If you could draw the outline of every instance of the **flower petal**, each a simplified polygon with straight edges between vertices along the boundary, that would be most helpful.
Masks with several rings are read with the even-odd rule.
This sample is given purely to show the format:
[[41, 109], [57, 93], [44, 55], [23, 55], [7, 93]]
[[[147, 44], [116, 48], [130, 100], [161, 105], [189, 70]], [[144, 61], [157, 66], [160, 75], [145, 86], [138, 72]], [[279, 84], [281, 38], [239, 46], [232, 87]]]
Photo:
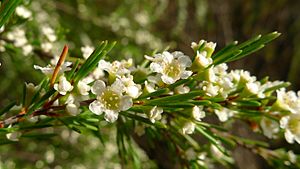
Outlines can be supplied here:
[[111, 85], [111, 89], [115, 92], [121, 94], [123, 91], [124, 93], [125, 87], [121, 80], [117, 78], [113, 84]]
[[152, 62], [150, 65], [150, 69], [151, 71], [159, 73], [163, 72], [163, 68], [162, 65], [158, 64], [159, 63]]
[[284, 134], [285, 138], [288, 143], [293, 144], [294, 142], [294, 136], [287, 128]]
[[179, 79], [174, 79], [168, 76], [164, 75], [162, 75], [161, 78], [164, 83], [168, 84], [172, 84], [176, 82], [176, 80], [177, 80]]
[[166, 51], [162, 53], [163, 61], [166, 63], [171, 63], [173, 61], [174, 57], [172, 54]]
[[121, 105], [120, 109], [123, 111], [127, 110], [132, 107], [133, 103], [132, 98], [129, 96], [123, 96], [121, 100], [121, 102], [120, 107]]
[[192, 75], [194, 73], [191, 71], [183, 71], [181, 74], [181, 78], [184, 79], [186, 79]]
[[178, 60], [181, 66], [186, 67], [190, 67], [192, 63], [191, 60], [188, 56], [184, 55], [183, 55], [179, 57]]
[[97, 100], [93, 102], [89, 105], [89, 110], [93, 113], [97, 115], [101, 115], [103, 113], [102, 104], [98, 101]]
[[98, 95], [99, 95], [105, 90], [106, 86], [104, 82], [105, 81], [100, 80], [96, 80], [98, 81], [95, 81], [91, 89], [92, 93]]
[[110, 110], [106, 110], [105, 113], [104, 117], [106, 121], [113, 123], [114, 122], [118, 119], [118, 113], [114, 111]]

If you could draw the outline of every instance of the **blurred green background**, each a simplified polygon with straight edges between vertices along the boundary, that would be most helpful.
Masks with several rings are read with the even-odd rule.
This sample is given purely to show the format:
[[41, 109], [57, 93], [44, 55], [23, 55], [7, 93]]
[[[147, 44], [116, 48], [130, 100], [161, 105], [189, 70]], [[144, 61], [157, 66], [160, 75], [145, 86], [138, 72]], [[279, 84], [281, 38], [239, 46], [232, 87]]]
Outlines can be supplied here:
[[[115, 40], [119, 42], [110, 54], [110, 59], [134, 58], [137, 63], [142, 62], [144, 54], [150, 54], [155, 50], [161, 51], [167, 48], [171, 50], [180, 50], [189, 55], [194, 54], [190, 47], [190, 42], [205, 39], [209, 41], [217, 42], [217, 51], [236, 39], [241, 42], [259, 34], [265, 34], [276, 30], [282, 34], [279, 38], [258, 52], [244, 59], [230, 63], [230, 69], [241, 68], [249, 71], [260, 78], [267, 76], [272, 80], [282, 80], [292, 82], [291, 89], [300, 90], [300, 42], [300, 1], [294, 0], [192, 0], [72, 0], [57, 1], [41, 0], [39, 1], [25, 1], [25, 6], [33, 12], [33, 19], [28, 21], [19, 21], [15, 15], [7, 26], [8, 30], [20, 24], [26, 28], [26, 33], [31, 36], [30, 41], [36, 50], [31, 56], [24, 56], [14, 49], [7, 49], [8, 52], [0, 53], [0, 58], [2, 65], [0, 69], [0, 97], [1, 95], [0, 106], [4, 106], [11, 100], [19, 100], [24, 81], [38, 83], [43, 75], [33, 69], [33, 64], [39, 64], [46, 65], [52, 55], [57, 55], [65, 43], [70, 46], [70, 56], [77, 57], [81, 55], [80, 48], [85, 45], [95, 45], [102, 40]], [[118, 161], [112, 160], [112, 164], [101, 165], [96, 161], [103, 158], [106, 150], [97, 144], [94, 148], [82, 148], [83, 145], [88, 144], [94, 139], [87, 136], [78, 136], [76, 144], [69, 144], [69, 140], [61, 141], [63, 134], [57, 138], [33, 141], [25, 138], [22, 143], [9, 146], [0, 146], [0, 152], [2, 165], [11, 168], [32, 168], [32, 163], [37, 168], [74, 168], [119, 168]], [[36, 17], [52, 26], [58, 34], [59, 40], [50, 55], [40, 54], [35, 32], [42, 22], [36, 22]], [[149, 165], [144, 165], [145, 168], [155, 168], [155, 165], [149, 162]], [[117, 154], [114, 150], [109, 158], [116, 158]], [[61, 132], [73, 133], [66, 130], [60, 129]], [[51, 155], [55, 156], [55, 160], [51, 160]], [[259, 161], [255, 168], [261, 166]], [[46, 155], [40, 156], [42, 151]], [[51, 142], [52, 146], [46, 146]], [[9, 160], [12, 156], [15, 160]], [[13, 152], [18, 152], [17, 156]]]

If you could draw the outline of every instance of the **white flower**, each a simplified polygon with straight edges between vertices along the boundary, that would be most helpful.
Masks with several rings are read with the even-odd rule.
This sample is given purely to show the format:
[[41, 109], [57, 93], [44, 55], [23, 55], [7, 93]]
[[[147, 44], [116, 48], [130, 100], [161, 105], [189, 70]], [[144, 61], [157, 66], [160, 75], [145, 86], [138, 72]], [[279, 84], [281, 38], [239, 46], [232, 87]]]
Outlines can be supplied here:
[[45, 42], [41, 43], [41, 48], [42, 48], [44, 52], [50, 52], [51, 51], [53, 47], [52, 43], [48, 42]]
[[183, 127], [182, 129], [182, 133], [185, 134], [193, 134], [196, 126], [195, 123], [191, 122], [186, 122]]
[[191, 47], [191, 48], [195, 50], [195, 51], [199, 49], [199, 47], [203, 45], [204, 43], [204, 46], [202, 50], [200, 51], [206, 51], [208, 53], [208, 57], [210, 57], [214, 51], [216, 46], [216, 43], [210, 42], [208, 42], [204, 40], [200, 40], [198, 44], [194, 42], [192, 42]]
[[95, 48], [91, 46], [85, 45], [87, 46], [81, 47], [81, 51], [84, 59], [87, 59], [93, 52]]
[[285, 129], [285, 133], [284, 133], [286, 141], [292, 144], [295, 140], [299, 145], [300, 143], [300, 115], [299, 113], [297, 114], [291, 114], [287, 116], [282, 117], [280, 121], [280, 127], [283, 129]]
[[155, 84], [147, 81], [145, 81], [145, 86], [144, 90], [146, 90], [146, 92], [151, 93], [156, 91], [155, 86]]
[[[7, 139], [13, 141], [19, 141], [20, 136], [21, 138], [22, 133], [18, 131], [16, 131], [6, 134]], [[11, 128], [13, 126], [9, 125], [8, 128]]]
[[13, 41], [14, 45], [17, 47], [21, 47], [27, 44], [28, 42], [27, 38], [26, 38], [24, 29], [19, 28], [21, 27], [16, 27], [18, 28], [13, 29], [13, 31], [7, 33], [7, 37], [8, 39]]
[[53, 42], [57, 40], [57, 36], [55, 35], [55, 31], [50, 27], [48, 26], [44, 26], [40, 29], [42, 29], [42, 32], [47, 38], [50, 42]]
[[26, 8], [23, 6], [18, 6], [15, 11], [17, 15], [25, 19], [31, 18], [32, 14], [31, 11], [30, 11]]
[[180, 52], [173, 52], [172, 54], [166, 51], [161, 54], [155, 54], [153, 58], [145, 55], [146, 59], [153, 61], [151, 62], [150, 67], [151, 71], [159, 73], [161, 76], [162, 81], [167, 84], [172, 84], [176, 82], [177, 80], [181, 79], [185, 79], [192, 75], [192, 71], [187, 71], [185, 70], [186, 68], [191, 66], [191, 61], [189, 57]]
[[135, 125], [134, 132], [139, 136], [141, 136], [145, 134], [145, 125]]
[[[55, 64], [53, 59], [52, 62], [53, 65], [47, 65], [46, 67], [42, 67], [37, 65], [34, 65], [34, 69], [39, 70], [41, 70], [43, 74], [44, 73], [46, 75], [52, 75], [55, 68], [55, 66], [57, 63], [56, 61]], [[59, 75], [66, 71], [70, 71], [72, 69], [68, 66], [71, 66], [72, 62], [64, 62], [61, 66], [59, 70], [59, 74], [58, 72]]]
[[226, 63], [221, 63], [223, 64], [220, 64], [216, 66], [214, 66], [214, 72], [219, 75], [226, 75], [227, 73], [227, 71], [228, 67]]
[[294, 91], [290, 91], [286, 92], [285, 89], [275, 91], [277, 92], [277, 99], [273, 106], [274, 107], [279, 107], [281, 109], [285, 110], [290, 111], [290, 112], [295, 114], [300, 112], [300, 100], [299, 96], [297, 97], [296, 93]]
[[126, 93], [127, 94], [133, 98], [136, 98], [140, 96], [141, 92], [140, 93], [141, 86], [139, 84], [135, 84], [133, 80], [133, 76], [131, 75], [126, 76], [128, 77], [123, 76], [121, 79], [121, 80], [124, 85], [125, 89], [124, 89]]
[[60, 93], [62, 95], [66, 95], [66, 93], [72, 91], [73, 87], [69, 81], [67, 81], [67, 80], [64, 76], [60, 76], [59, 81], [58, 83], [54, 84], [54, 89]]
[[4, 24], [1, 28], [0, 26], [0, 33], [4, 32], [5, 28]]
[[74, 116], [78, 115], [79, 111], [79, 109], [77, 105], [72, 103], [70, 103], [66, 105], [66, 110], [70, 115]]
[[276, 135], [275, 134], [279, 132], [279, 124], [275, 121], [268, 118], [265, 118], [265, 117], [261, 119], [260, 124], [260, 125], [262, 129], [263, 134], [270, 139], [275, 138], [276, 138]]
[[107, 72], [111, 75], [116, 76], [122, 76], [126, 74], [130, 73], [130, 70], [127, 69], [125, 65], [118, 61], [115, 61], [111, 63], [104, 60], [100, 60], [98, 65], [98, 69], [99, 68], [106, 71]]
[[234, 81], [240, 83], [242, 85], [246, 84], [248, 82], [252, 82], [256, 81], [256, 77], [255, 76], [251, 76], [249, 71], [239, 70], [234, 70], [230, 72], [230, 76], [232, 76]]
[[192, 110], [192, 114], [195, 120], [200, 121], [201, 121], [201, 119], [205, 117], [205, 112], [203, 110], [203, 106], [194, 106]]
[[214, 157], [217, 157], [215, 158], [220, 159], [224, 157], [224, 154], [220, 151], [218, 147], [213, 144], [211, 144], [211, 149], [210, 149]]
[[77, 87], [79, 91], [80, 94], [83, 95], [89, 95], [89, 90], [90, 92], [91, 87], [83, 81], [79, 81], [77, 85]]
[[216, 109], [215, 108], [215, 113], [218, 117], [221, 122], [224, 122], [228, 120], [230, 116], [231, 117], [234, 115], [235, 111], [229, 109], [224, 107], [223, 106], [220, 110]]
[[287, 154], [288, 154], [288, 158], [290, 162], [295, 164], [297, 161], [297, 157], [292, 150], [289, 150]]
[[201, 88], [206, 92], [207, 97], [208, 96], [213, 97], [218, 95], [220, 90], [220, 87], [212, 84], [213, 83], [208, 83], [206, 84]]
[[184, 86], [183, 84], [178, 86], [174, 89], [174, 92], [177, 94], [184, 94], [189, 92], [190, 90], [191, 89], [187, 86]]
[[250, 94], [254, 95], [258, 94], [259, 90], [259, 84], [257, 83], [250, 82], [246, 83], [246, 86], [245, 86], [247, 90], [248, 90]]
[[163, 109], [159, 107], [155, 106], [154, 106], [150, 111], [148, 115], [149, 118], [152, 123], [155, 123], [156, 120], [160, 120], [162, 116], [160, 115], [163, 113]]
[[2, 40], [0, 40], [0, 52], [4, 52], [6, 50], [4, 46], [5, 44], [6, 46], [6, 42]]
[[33, 50], [33, 49], [32, 45], [28, 44], [22, 47], [23, 53], [25, 56], [30, 54]]
[[209, 57], [207, 57], [207, 53], [206, 51], [202, 51], [202, 52], [197, 51], [197, 54], [194, 61], [195, 66], [199, 69], [199, 68], [202, 69], [203, 69], [207, 67], [213, 63], [213, 60]]
[[131, 97], [126, 95], [123, 95], [124, 87], [122, 83], [119, 79], [116, 79], [116, 80], [112, 85], [107, 87], [103, 81], [99, 80], [95, 81], [91, 89], [92, 93], [96, 94], [97, 96], [97, 100], [93, 102], [89, 105], [89, 110], [90, 108], [91, 112], [97, 115], [101, 115], [104, 111], [105, 115], [104, 118], [109, 122], [113, 122], [117, 120], [119, 111], [123, 111], [127, 110], [132, 106], [133, 102]]
[[223, 89], [223, 92], [221, 93], [224, 97], [225, 98], [226, 98], [228, 93], [230, 93], [234, 88], [235, 90], [234, 86], [235, 87], [233, 83], [231, 78], [229, 76], [223, 75], [221, 77], [217, 78], [216, 83], [219, 87]]

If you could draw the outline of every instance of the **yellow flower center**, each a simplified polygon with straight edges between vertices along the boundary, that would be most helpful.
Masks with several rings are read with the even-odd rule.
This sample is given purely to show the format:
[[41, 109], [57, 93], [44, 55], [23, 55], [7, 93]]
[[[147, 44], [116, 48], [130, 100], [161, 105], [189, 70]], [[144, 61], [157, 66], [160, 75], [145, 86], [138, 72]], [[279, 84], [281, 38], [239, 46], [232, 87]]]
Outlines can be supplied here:
[[180, 65], [178, 61], [177, 60], [173, 60], [171, 63], [166, 65], [164, 69], [164, 74], [165, 74], [170, 77], [175, 78], [179, 76], [181, 71], [180, 69]]
[[113, 110], [118, 110], [120, 106], [120, 100], [121, 100], [119, 95], [115, 92], [109, 89], [107, 90], [105, 90], [101, 95], [99, 99], [102, 104], [103, 104], [106, 109]]
[[298, 135], [300, 134], [300, 115], [292, 115], [289, 120], [288, 125], [289, 130], [290, 130], [293, 134]]

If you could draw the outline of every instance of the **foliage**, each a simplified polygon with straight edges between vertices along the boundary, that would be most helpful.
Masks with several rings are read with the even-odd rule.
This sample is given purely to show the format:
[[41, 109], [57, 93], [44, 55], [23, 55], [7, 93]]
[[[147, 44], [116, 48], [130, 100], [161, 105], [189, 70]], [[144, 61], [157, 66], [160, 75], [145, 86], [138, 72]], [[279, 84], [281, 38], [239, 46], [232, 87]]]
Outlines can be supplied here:
[[[269, 81], [268, 77], [258, 79], [247, 71], [241, 70], [234, 70], [228, 71], [227, 62], [235, 61], [255, 52], [280, 35], [276, 32], [258, 36], [239, 44], [236, 41], [215, 53], [216, 44], [202, 40], [197, 43], [193, 42], [191, 46], [194, 52], [192, 56], [186, 56], [183, 52], [177, 51], [171, 53], [165, 50], [146, 55], [144, 61], [136, 65], [131, 58], [119, 61], [114, 59], [122, 53], [114, 48], [116, 42], [103, 41], [97, 44], [95, 49], [91, 46], [81, 47], [82, 55], [78, 56], [69, 53], [69, 47], [65, 45], [59, 57], [53, 57], [52, 50], [59, 49], [63, 46], [65, 30], [53, 30], [45, 18], [34, 19], [30, 10], [23, 6], [19, 6], [16, 10], [16, 14], [1, 32], [0, 50], [6, 58], [3, 62], [3, 66], [11, 61], [21, 63], [25, 62], [16, 55], [36, 55], [53, 58], [47, 66], [39, 66], [43, 60], [37, 59], [38, 64], [33, 66], [37, 71], [43, 73], [42, 80], [36, 78], [36, 83], [24, 83], [21, 96], [18, 100], [7, 104], [0, 112], [0, 138], [2, 147], [20, 142], [34, 140], [50, 140], [51, 145], [45, 156], [45, 160], [51, 168], [62, 165], [70, 154], [61, 154], [63, 161], [54, 161], [54, 152], [65, 152], [65, 149], [76, 148], [77, 141], [82, 145], [87, 144], [87, 148], [104, 157], [107, 161], [97, 161], [95, 156], [86, 162], [93, 166], [113, 168], [119, 166], [130, 168], [155, 167], [149, 158], [154, 159], [158, 167], [169, 168], [177, 167], [184, 168], [212, 168], [221, 165], [228, 168], [235, 166], [231, 151], [237, 146], [241, 146], [261, 156], [272, 166], [283, 168], [299, 168], [299, 157], [286, 147], [273, 148], [266, 142], [245, 137], [234, 134], [233, 124], [240, 121], [250, 126], [254, 132], [264, 135], [270, 139], [285, 138], [288, 143], [300, 143], [300, 93], [286, 90], [290, 83], [278, 81]], [[0, 16], [3, 16], [0, 25], [6, 22], [19, 1], [4, 1], [1, 5]], [[164, 155], [171, 163], [161, 163], [160, 151], [157, 147], [162, 145], [165, 149]], [[29, 22], [34, 29], [32, 34], [25, 32], [21, 25], [25, 22]], [[157, 42], [152, 51], [163, 44], [151, 36], [145, 43]], [[76, 139], [77, 133], [85, 135], [93, 142], [85, 140], [81, 141]], [[45, 165], [43, 161], [36, 161], [36, 168], [41, 168]], [[145, 157], [145, 153], [138, 151], [138, 146], [145, 150], [149, 157]], [[119, 27], [114, 33], [126, 34]], [[29, 64], [36, 63], [34, 59], [28, 60]], [[73, 143], [64, 148], [64, 142]], [[31, 147], [21, 147], [29, 152]], [[2, 90], [12, 87], [6, 84]], [[110, 20], [101, 22], [104, 26]], [[32, 161], [40, 159], [32, 156]], [[109, 19], [121, 19], [113, 16]], [[111, 145], [112, 141], [116, 141], [116, 145]], [[80, 158], [75, 154], [71, 154], [75, 158]], [[3, 165], [9, 168], [9, 162]], [[16, 71], [24, 71], [17, 67]], [[62, 137], [57, 140], [52, 137]], [[23, 167], [17, 162], [17, 167]], [[55, 149], [56, 146], [64, 149]], [[44, 12], [45, 17], [50, 17]], [[101, 151], [96, 148], [102, 147]], [[71, 166], [78, 164], [74, 162]]]

